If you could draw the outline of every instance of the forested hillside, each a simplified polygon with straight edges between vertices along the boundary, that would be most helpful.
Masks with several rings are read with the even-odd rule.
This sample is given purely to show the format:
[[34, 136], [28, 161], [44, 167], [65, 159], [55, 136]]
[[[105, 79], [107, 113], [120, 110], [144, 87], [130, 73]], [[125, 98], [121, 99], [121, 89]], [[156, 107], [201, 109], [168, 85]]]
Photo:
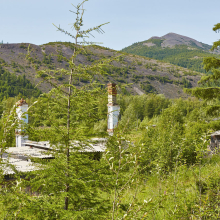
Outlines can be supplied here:
[[41, 93], [39, 89], [35, 88], [35, 86], [27, 79], [25, 75], [16, 75], [15, 73], [11, 73], [5, 68], [7, 65], [5, 61], [1, 59], [0, 60], [0, 100], [4, 99], [2, 98], [14, 97], [20, 94], [25, 97], [38, 97], [40, 94]]
[[18, 96], [18, 95], [24, 97], [37, 97], [40, 95], [41, 91], [34, 86], [26, 77], [25, 75], [20, 76], [16, 76], [16, 75], [2, 69], [0, 65], [0, 100], [3, 100], [3, 98], [6, 98]]
[[[183, 88], [188, 88], [196, 86], [198, 81], [201, 77], [201, 73], [193, 71], [170, 64], [147, 58], [128, 54], [116, 51], [106, 48], [98, 46], [88, 46], [82, 53], [78, 55], [75, 61], [76, 65], [84, 64], [89, 65], [96, 62], [102, 58], [109, 58], [116, 56], [121, 56], [118, 60], [111, 63], [111, 66], [107, 66], [103, 67], [103, 72], [102, 76], [98, 76], [93, 79], [103, 86], [106, 86], [108, 82], [112, 81], [118, 84], [120, 93], [127, 94], [149, 94], [147, 93], [164, 94], [167, 98], [188, 97], [183, 91]], [[71, 56], [73, 51], [74, 45], [73, 43], [65, 42], [54, 42], [39, 46], [31, 44], [4, 44], [0, 45], [1, 68], [18, 76], [24, 74], [26, 77], [32, 84], [36, 85], [42, 80], [35, 77], [37, 72], [48, 68], [52, 70], [59, 68], [64, 68], [68, 69], [69, 65], [68, 60]], [[80, 77], [74, 83], [78, 88], [89, 83], [88, 78]], [[37, 87], [43, 92], [47, 92], [51, 89], [50, 85], [44, 82]], [[61, 73], [57, 73], [56, 78], [60, 83], [65, 83], [67, 79]]]
[[171, 33], [161, 37], [153, 37], [145, 41], [132, 44], [132, 45], [121, 50], [124, 52], [139, 55], [166, 62], [195, 71], [206, 73], [202, 63], [203, 62], [203, 58], [212, 56], [213, 57], [219, 57], [219, 51], [216, 50], [214, 54], [210, 52], [211, 46], [202, 43], [186, 37], [172, 33]]

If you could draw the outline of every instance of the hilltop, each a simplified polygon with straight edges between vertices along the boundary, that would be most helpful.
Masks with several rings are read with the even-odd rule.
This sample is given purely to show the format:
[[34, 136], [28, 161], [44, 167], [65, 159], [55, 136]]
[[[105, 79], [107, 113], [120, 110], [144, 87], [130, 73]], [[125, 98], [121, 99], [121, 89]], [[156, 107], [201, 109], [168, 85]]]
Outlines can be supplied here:
[[181, 35], [174, 33], [169, 33], [161, 37], [154, 36], [145, 41], [135, 43], [121, 50], [124, 52], [147, 57], [159, 60], [166, 62], [196, 71], [205, 73], [202, 62], [204, 57], [209, 57], [211, 56], [220, 57], [220, 51], [215, 50], [214, 52], [210, 52], [211, 46], [203, 43], [191, 38]]
[[[109, 81], [113, 81], [119, 85], [119, 92], [126, 94], [146, 94], [148, 93], [163, 94], [168, 98], [188, 97], [183, 91], [183, 88], [188, 88], [197, 86], [197, 81], [200, 79], [201, 73], [193, 71], [167, 63], [161, 62], [157, 60], [116, 51], [106, 48], [98, 46], [87, 46], [84, 54], [79, 54], [75, 61], [77, 65], [82, 64], [89, 65], [94, 61], [104, 57], [109, 58], [113, 56], [117, 56], [122, 55], [118, 62], [113, 62], [111, 67], [105, 68], [106, 75], [100, 76], [96, 76], [96, 80], [101, 84], [106, 85]], [[47, 68], [51, 69], [64, 68], [68, 68], [69, 64], [63, 57], [70, 58], [73, 52], [74, 44], [67, 42], [52, 42], [44, 45], [37, 45], [25, 43], [17, 44], [4, 44], [0, 45], [0, 54], [1, 66], [4, 70], [16, 75], [19, 76], [25, 75], [26, 77], [32, 84], [36, 85], [42, 80], [35, 77], [37, 71]], [[42, 82], [38, 87], [41, 91], [46, 92], [50, 90], [50, 85]], [[87, 79], [80, 78], [78, 82], [74, 85], [80, 87], [86, 83], [88, 83]], [[57, 78], [60, 82], [64, 82], [67, 80], [61, 74], [57, 74]], [[124, 84], [131, 84], [124, 89], [120, 86]], [[27, 57], [28, 51], [28, 45], [29, 47], [29, 58]]]
[[[211, 49], [211, 46], [207, 44], [205, 44], [189, 37], [181, 35], [174, 33], [169, 33], [161, 37], [157, 37], [157, 36], [152, 37], [148, 40], [146, 41], [150, 42], [154, 40], [161, 40], [161, 45], [159, 45], [163, 48], [168, 47], [172, 48], [176, 46], [177, 45], [185, 45], [191, 47], [196, 47], [200, 49], [207, 50], [207, 51]], [[144, 45], [151, 46], [147, 44], [149, 43], [144, 43]], [[152, 44], [155, 45], [157, 44]]]

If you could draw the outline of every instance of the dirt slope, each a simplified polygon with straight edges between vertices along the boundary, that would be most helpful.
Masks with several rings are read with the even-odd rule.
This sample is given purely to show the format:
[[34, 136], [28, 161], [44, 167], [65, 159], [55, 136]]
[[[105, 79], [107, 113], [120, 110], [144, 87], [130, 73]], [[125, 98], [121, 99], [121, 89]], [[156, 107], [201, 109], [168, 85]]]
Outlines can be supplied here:
[[[116, 83], [120, 86], [124, 84], [132, 84], [126, 87], [126, 91], [122, 89], [121, 92], [134, 94], [151, 93], [164, 94], [167, 98], [187, 97], [183, 90], [184, 87], [192, 87], [197, 86], [197, 82], [200, 78], [201, 74], [193, 71], [170, 64], [147, 58], [120, 52], [97, 46], [91, 46], [86, 49], [86, 54], [80, 54], [76, 60], [76, 64], [84, 64], [89, 65], [95, 60], [105, 57], [109, 57], [119, 55], [123, 55], [118, 62], [114, 62], [111, 68], [106, 70], [107, 74], [101, 77], [97, 76], [97, 81], [106, 85], [110, 80]], [[62, 56], [70, 58], [73, 52], [74, 45], [70, 43], [55, 42], [40, 46], [31, 44], [30, 45], [29, 51], [31, 59], [27, 60], [28, 48], [28, 44], [4, 44], [0, 45], [0, 62], [4, 68], [17, 75], [21, 75], [25, 74], [28, 79], [34, 84], [38, 84], [41, 79], [35, 79], [36, 71], [47, 68], [51, 69], [62, 68], [68, 68], [69, 64], [61, 58]], [[44, 83], [38, 87], [44, 92], [49, 91], [51, 87], [48, 84]], [[89, 83], [80, 79], [77, 86], [81, 86], [85, 83]], [[60, 82], [68, 80], [58, 75]]]

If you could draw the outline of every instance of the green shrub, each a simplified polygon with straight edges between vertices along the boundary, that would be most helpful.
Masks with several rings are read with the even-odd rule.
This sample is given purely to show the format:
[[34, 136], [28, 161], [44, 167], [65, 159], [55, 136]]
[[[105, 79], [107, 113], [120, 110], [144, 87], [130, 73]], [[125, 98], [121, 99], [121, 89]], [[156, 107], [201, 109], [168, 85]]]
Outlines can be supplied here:
[[19, 48], [21, 48], [27, 50], [28, 48], [28, 46], [27, 45], [22, 43], [23, 44], [20, 44]]
[[97, 133], [95, 134], [99, 133], [103, 133], [107, 131], [107, 121], [108, 120], [105, 119], [101, 120], [98, 122], [94, 124], [94, 133]]
[[64, 79], [62, 75], [58, 76], [57, 75], [57, 79], [60, 81]]

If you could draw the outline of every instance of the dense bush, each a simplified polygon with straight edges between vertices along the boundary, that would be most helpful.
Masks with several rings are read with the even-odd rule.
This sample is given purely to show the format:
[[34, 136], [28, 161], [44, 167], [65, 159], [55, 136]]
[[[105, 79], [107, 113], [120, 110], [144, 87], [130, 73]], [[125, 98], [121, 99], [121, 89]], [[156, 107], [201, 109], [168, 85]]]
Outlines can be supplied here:
[[120, 97], [118, 101], [120, 105], [121, 110], [120, 110], [122, 117], [120, 122], [120, 126], [125, 127], [126, 127], [125, 131], [127, 130], [131, 131], [131, 129], [137, 128], [139, 123], [146, 117], [150, 119], [154, 116], [159, 115], [162, 111], [163, 109], [168, 107], [170, 103], [171, 102], [163, 97], [151, 94], [147, 95], [137, 96], [124, 97]]
[[175, 101], [170, 107], [163, 110], [161, 115], [150, 120], [143, 120], [141, 126], [143, 130], [141, 143], [143, 147], [144, 151], [142, 158], [142, 166], [146, 166], [146, 171], [152, 170], [158, 166], [165, 171], [171, 171], [174, 167], [177, 159], [183, 163], [185, 163], [188, 165], [196, 163], [197, 153], [197, 146], [202, 146], [207, 150], [207, 144], [204, 144], [204, 140], [201, 138], [203, 134], [205, 134], [211, 129], [220, 129], [218, 121], [215, 125], [207, 122], [207, 117], [204, 110], [201, 109], [204, 107], [202, 102], [196, 101], [187, 100], [185, 101], [180, 99]]

